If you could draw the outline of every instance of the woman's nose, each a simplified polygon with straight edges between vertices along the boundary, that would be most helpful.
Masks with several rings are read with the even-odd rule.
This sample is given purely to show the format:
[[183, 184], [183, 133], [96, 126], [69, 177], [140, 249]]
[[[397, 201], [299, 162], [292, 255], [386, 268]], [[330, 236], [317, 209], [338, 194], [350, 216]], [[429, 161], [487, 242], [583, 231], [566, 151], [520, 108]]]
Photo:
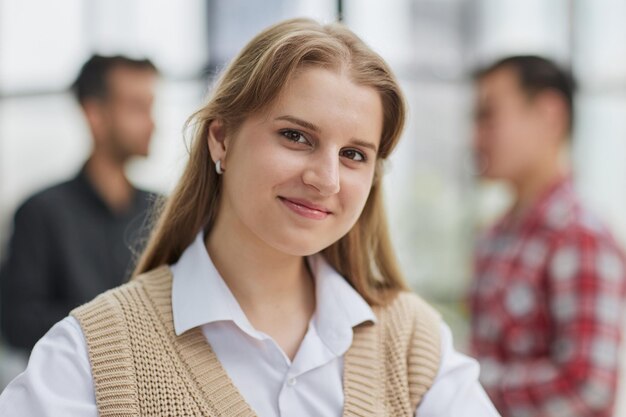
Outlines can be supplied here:
[[321, 195], [328, 196], [338, 193], [340, 189], [339, 165], [340, 163], [338, 153], [334, 152], [321, 153], [311, 158], [309, 165], [303, 174], [302, 178], [304, 183], [316, 189]]

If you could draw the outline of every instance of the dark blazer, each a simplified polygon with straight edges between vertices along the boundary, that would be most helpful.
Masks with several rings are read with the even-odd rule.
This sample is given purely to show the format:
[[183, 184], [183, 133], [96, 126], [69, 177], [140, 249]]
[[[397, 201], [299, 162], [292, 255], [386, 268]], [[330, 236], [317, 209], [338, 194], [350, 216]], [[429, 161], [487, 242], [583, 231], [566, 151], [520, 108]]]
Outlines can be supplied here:
[[12, 234], [0, 272], [0, 326], [5, 341], [12, 346], [30, 350], [52, 325], [62, 319], [74, 308], [92, 299], [97, 295], [126, 281], [133, 268], [133, 251], [140, 251], [148, 233], [147, 217], [156, 195], [136, 188], [130, 208], [123, 214], [112, 212], [90, 183], [83, 168], [75, 178], [37, 193], [21, 205], [15, 214]]

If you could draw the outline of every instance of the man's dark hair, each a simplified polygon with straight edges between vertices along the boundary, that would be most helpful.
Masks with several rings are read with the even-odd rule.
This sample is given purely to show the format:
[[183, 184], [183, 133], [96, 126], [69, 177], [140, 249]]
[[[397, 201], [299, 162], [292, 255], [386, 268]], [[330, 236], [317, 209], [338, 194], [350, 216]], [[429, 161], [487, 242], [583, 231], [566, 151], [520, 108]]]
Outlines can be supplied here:
[[550, 90], [554, 91], [562, 95], [567, 107], [569, 130], [572, 130], [574, 118], [574, 95], [576, 88], [576, 84], [571, 72], [560, 67], [552, 61], [542, 57], [530, 55], [521, 55], [508, 57], [500, 60], [487, 67], [480, 70], [475, 74], [475, 79], [479, 80], [492, 73], [500, 69], [511, 68], [516, 74], [521, 88], [531, 97], [538, 93]]
[[79, 102], [82, 103], [87, 99], [93, 98], [100, 99], [105, 99], [109, 92], [109, 88], [107, 79], [110, 72], [115, 68], [121, 67], [158, 72], [154, 64], [149, 59], [133, 59], [121, 55], [111, 56], [93, 55], [89, 60], [84, 63], [74, 83], [72, 84], [71, 89]]

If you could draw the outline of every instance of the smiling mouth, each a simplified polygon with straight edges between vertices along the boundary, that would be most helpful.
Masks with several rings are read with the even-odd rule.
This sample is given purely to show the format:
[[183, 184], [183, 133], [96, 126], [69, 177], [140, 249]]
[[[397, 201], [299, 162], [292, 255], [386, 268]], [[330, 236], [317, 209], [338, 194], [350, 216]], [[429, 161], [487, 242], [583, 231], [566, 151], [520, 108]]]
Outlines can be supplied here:
[[319, 220], [323, 220], [333, 213], [325, 208], [321, 207], [309, 202], [298, 199], [293, 199], [282, 197], [278, 197], [281, 202], [288, 208], [293, 212], [303, 217], [310, 219]]

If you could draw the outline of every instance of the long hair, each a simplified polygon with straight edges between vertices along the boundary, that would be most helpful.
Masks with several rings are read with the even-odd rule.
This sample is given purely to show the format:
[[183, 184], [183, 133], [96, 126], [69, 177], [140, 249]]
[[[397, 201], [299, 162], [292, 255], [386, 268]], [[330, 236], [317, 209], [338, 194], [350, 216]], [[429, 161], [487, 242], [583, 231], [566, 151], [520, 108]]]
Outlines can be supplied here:
[[180, 180], [172, 194], [158, 211], [158, 217], [146, 247], [133, 274], [135, 276], [164, 264], [175, 263], [202, 228], [209, 232], [216, 217], [221, 191], [221, 182], [209, 153], [207, 139], [209, 126], [213, 120], [221, 120], [228, 131], [236, 131], [246, 117], [271, 105], [297, 70], [307, 66], [316, 66], [331, 69], [345, 69], [355, 84], [374, 88], [380, 95], [383, 107], [383, 128], [372, 187], [365, 206], [357, 222], [347, 234], [322, 251], [327, 261], [372, 305], [383, 305], [397, 292], [407, 288], [399, 270], [389, 237], [383, 205], [381, 176], [382, 164], [396, 145], [403, 128], [405, 119], [405, 102], [397, 81], [385, 61], [347, 28], [339, 24], [322, 25], [310, 19], [291, 19], [269, 27], [251, 40], [225, 70], [217, 81], [207, 103], [187, 120], [186, 129], [193, 128], [190, 158]]

